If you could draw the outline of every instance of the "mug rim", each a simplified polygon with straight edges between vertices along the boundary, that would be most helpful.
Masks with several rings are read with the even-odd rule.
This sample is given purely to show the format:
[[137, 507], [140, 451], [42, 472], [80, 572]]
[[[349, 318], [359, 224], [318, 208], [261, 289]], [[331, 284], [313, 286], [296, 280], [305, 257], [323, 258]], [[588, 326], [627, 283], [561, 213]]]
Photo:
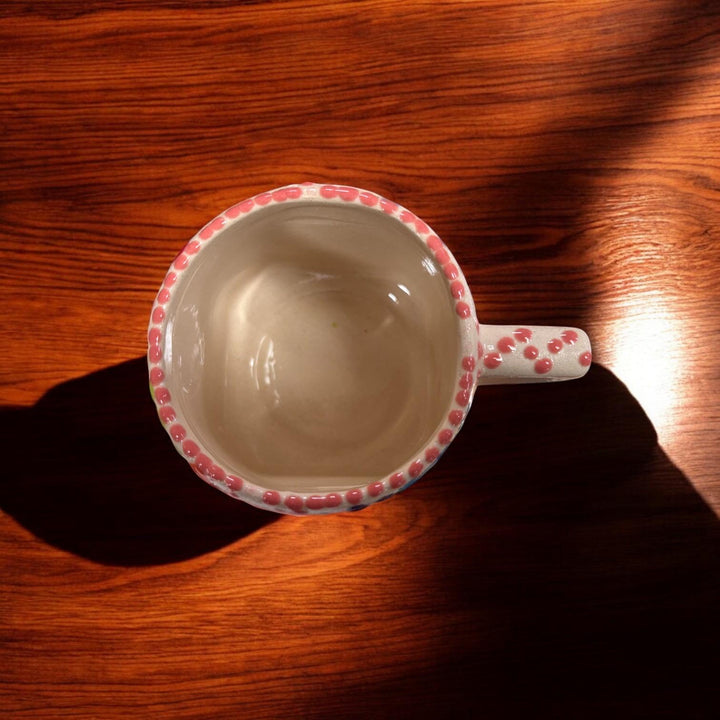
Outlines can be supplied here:
[[[324, 514], [363, 509], [369, 505], [387, 499], [408, 488], [432, 468], [461, 429], [471, 404], [476, 387], [479, 356], [476, 309], [468, 283], [455, 257], [429, 225], [403, 206], [374, 192], [349, 185], [306, 182], [285, 186], [259, 193], [226, 209], [201, 228], [186, 244], [171, 263], [153, 303], [148, 328], [148, 349], [147, 356], [150, 390], [160, 420], [175, 448], [201, 479], [224, 493], [259, 508], [290, 515]], [[180, 277], [195, 263], [205, 247], [223, 232], [242, 219], [272, 205], [308, 202], [357, 204], [366, 210], [384, 214], [405, 225], [423, 244], [436, 261], [453, 304], [459, 342], [455, 382], [456, 392], [444, 413], [444, 421], [420, 450], [391, 473], [369, 484], [348, 490], [312, 493], [266, 487], [238, 474], [215, 460], [199, 438], [192, 432], [180, 405], [174, 405], [167, 383], [165, 340], [170, 315], [166, 310], [172, 299]]]

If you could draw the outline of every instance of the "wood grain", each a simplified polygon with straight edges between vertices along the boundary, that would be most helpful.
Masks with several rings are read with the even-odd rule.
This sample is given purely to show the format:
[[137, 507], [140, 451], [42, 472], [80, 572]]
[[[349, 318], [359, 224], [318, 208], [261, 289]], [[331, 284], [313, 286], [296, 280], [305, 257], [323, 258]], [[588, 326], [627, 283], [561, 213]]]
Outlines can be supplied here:
[[[0, 709], [3, 718], [499, 718], [715, 718], [720, 580], [720, 364], [716, 361], [720, 330], [720, 9], [714, 0], [442, 1], [95, 2], [6, 2], [0, 7], [0, 267], [3, 472], [0, 482]], [[168, 264], [185, 241], [214, 214], [256, 191], [304, 180], [347, 182], [372, 189], [405, 204], [431, 224], [463, 263], [483, 322], [561, 323], [585, 327], [593, 338], [596, 363], [585, 380], [563, 385], [483, 388], [462, 433], [432, 474], [402, 496], [361, 513], [317, 519], [280, 518], [240, 505], [198, 482], [166, 442], [146, 394], [144, 359], [147, 312]]]

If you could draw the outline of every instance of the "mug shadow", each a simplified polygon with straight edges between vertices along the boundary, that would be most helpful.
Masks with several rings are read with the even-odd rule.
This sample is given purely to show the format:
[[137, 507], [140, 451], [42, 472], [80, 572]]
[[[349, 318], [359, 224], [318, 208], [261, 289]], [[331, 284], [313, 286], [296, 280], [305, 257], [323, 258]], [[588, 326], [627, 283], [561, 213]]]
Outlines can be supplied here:
[[624, 385], [607, 370], [594, 364], [586, 377], [577, 382], [529, 386], [481, 387], [467, 424], [434, 472], [409, 492], [422, 496], [429, 514], [444, 505], [444, 526], [410, 552], [431, 565], [423, 586], [426, 607], [443, 607], [444, 629], [429, 652], [427, 645], [403, 675], [362, 688], [343, 687], [344, 697], [353, 697], [352, 717], [477, 718], [710, 718], [717, 709], [717, 649], [720, 645], [720, 521], [658, 445], [653, 425]]
[[0, 485], [0, 507], [38, 537], [59, 548], [100, 563], [123, 566], [155, 565], [180, 561], [215, 550], [248, 535], [274, 520], [276, 516], [232, 499], [200, 481], [174, 449], [159, 424], [148, 389], [146, 363], [143, 356], [55, 386], [31, 408], [5, 407], [0, 410], [0, 427], [9, 451]]

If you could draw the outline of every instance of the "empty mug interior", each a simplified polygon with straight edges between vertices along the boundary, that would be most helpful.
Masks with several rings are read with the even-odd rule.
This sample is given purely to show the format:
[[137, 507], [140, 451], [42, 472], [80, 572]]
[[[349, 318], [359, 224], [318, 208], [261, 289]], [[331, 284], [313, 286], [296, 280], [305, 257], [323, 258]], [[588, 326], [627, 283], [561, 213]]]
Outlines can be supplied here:
[[166, 362], [172, 394], [192, 432], [223, 467], [268, 489], [314, 492], [341, 491], [385, 477], [418, 454], [442, 424], [454, 394], [460, 341], [453, 301], [443, 274], [423, 242], [396, 218], [355, 204], [305, 201], [272, 204], [241, 217], [206, 244], [177, 282], [166, 338]]

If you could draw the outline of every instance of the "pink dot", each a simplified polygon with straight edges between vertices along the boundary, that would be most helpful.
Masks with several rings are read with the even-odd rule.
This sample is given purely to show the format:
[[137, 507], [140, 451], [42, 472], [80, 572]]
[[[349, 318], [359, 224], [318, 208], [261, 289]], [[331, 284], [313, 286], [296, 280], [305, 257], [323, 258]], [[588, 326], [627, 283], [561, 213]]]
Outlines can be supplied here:
[[435, 251], [435, 256], [438, 263], [442, 266], [449, 262], [450, 258], [449, 254], [445, 248], [440, 248]]
[[332, 185], [325, 185], [320, 188], [320, 193], [323, 198], [330, 199], [336, 197], [337, 193], [336, 187]]
[[502, 355], [498, 352], [493, 351], [489, 353], [484, 357], [483, 362], [484, 366], [489, 369], [495, 369], [501, 365], [503, 360]]
[[175, 260], [173, 264], [174, 267], [179, 270], [182, 270], [187, 267], [188, 263], [188, 257], [184, 254], [181, 253]]
[[160, 304], [164, 304], [168, 302], [170, 298], [170, 292], [167, 288], [163, 288], [157, 295], [157, 302]]
[[370, 207], [375, 206], [378, 202], [379, 199], [377, 195], [366, 191], [360, 192], [360, 199], [363, 204]]
[[400, 215], [400, 218], [403, 222], [413, 224], [416, 218], [412, 213], [407, 210], [403, 210]]
[[459, 301], [456, 306], [456, 313], [462, 318], [466, 319], [471, 316], [471, 312], [470, 308], [468, 304], [462, 301]]
[[533, 333], [530, 329], [526, 328], [517, 328], [513, 333], [514, 338], [520, 342], [528, 342], [531, 338]]
[[286, 194], [289, 199], [299, 199], [302, 195], [302, 189], [297, 186], [294, 186], [286, 188]]
[[226, 478], [226, 474], [224, 470], [218, 466], [213, 464], [208, 470], [208, 473], [211, 478], [218, 481], [224, 481]]
[[162, 358], [162, 349], [158, 346], [154, 346], [149, 349], [149, 356], [151, 361], [155, 363], [159, 362]]
[[529, 345], [524, 349], [523, 353], [524, 357], [528, 359], [533, 360], [537, 358], [539, 354], [539, 350], [535, 346]]
[[255, 202], [260, 206], [264, 206], [271, 202], [272, 198], [271, 193], [262, 193], [254, 197]]
[[572, 345], [576, 343], [578, 339], [578, 334], [573, 330], [565, 330], [561, 335], [562, 340], [567, 344]]
[[563, 347], [563, 342], [559, 339], [555, 338], [548, 342], [547, 347], [551, 353], [556, 354], [560, 352]]
[[384, 484], [381, 482], [376, 482], [371, 484], [367, 488], [367, 493], [372, 497], [376, 497], [380, 495], [384, 490]]
[[253, 207], [254, 203], [254, 199], [250, 199], [241, 202], [234, 205], [225, 212], [225, 214], [227, 217], [232, 219], [236, 217], [249, 211]]
[[513, 339], [509, 337], [502, 337], [498, 342], [498, 348], [501, 353], [509, 353], [514, 352], [516, 348], [515, 343]]
[[174, 272], [169, 272], [165, 277], [163, 285], [168, 288], [172, 286], [176, 282], [177, 276]]
[[169, 403], [171, 399], [171, 395], [168, 389], [164, 387], [156, 388], [155, 395], [156, 399], [159, 404], [162, 405]]
[[243, 486], [243, 480], [235, 475], [226, 475], [225, 482], [228, 488], [234, 491], [240, 491]]
[[394, 489], [401, 487], [404, 483], [404, 476], [402, 472], [397, 472], [391, 476], [389, 480], [390, 486]]
[[448, 445], [452, 441], [453, 435], [452, 431], [449, 429], [444, 429], [439, 433], [438, 438], [439, 442], [444, 445]]
[[348, 503], [352, 505], [357, 505], [362, 501], [363, 497], [362, 491], [358, 489], [354, 489], [346, 492], [345, 496]]
[[287, 190], [283, 188], [275, 190], [271, 193], [274, 200], [278, 202], [282, 202], [288, 199]]
[[182, 444], [182, 451], [187, 457], [192, 458], [198, 455], [199, 451], [199, 446], [193, 441], [189, 439], [185, 439]]
[[423, 470], [423, 463], [419, 460], [413, 462], [410, 466], [408, 471], [410, 476], [413, 478], [417, 478], [422, 474]]
[[154, 327], [149, 330], [148, 336], [148, 341], [151, 346], [153, 345], [155, 346], [159, 345], [161, 338], [161, 332], [159, 328]]
[[211, 221], [204, 227], [200, 231], [198, 235], [202, 240], [206, 240], [210, 238], [214, 233], [222, 229], [224, 225], [224, 219], [221, 215]]
[[164, 374], [162, 370], [158, 367], [154, 367], [150, 372], [150, 380], [153, 385], [157, 385], [164, 380]]
[[470, 390], [463, 390], [458, 392], [455, 398], [456, 403], [461, 406], [464, 407], [468, 405], [470, 398]]
[[335, 507], [339, 506], [342, 502], [342, 496], [338, 493], [328, 493], [325, 498], [325, 507]]
[[454, 410], [449, 413], [448, 418], [449, 422], [454, 426], [459, 426], [462, 422], [464, 415], [462, 411], [458, 410]]
[[421, 234], [425, 234], [425, 233], [429, 232], [429, 228], [425, 222], [418, 218], [416, 218], [415, 223], [415, 227], [417, 232]]
[[198, 454], [196, 458], [195, 465], [198, 470], [204, 474], [208, 473], [212, 466], [212, 462], [209, 457], [203, 454]]
[[174, 421], [176, 419], [176, 415], [174, 409], [170, 406], [164, 406], [159, 409], [159, 416], [163, 423], [167, 424]]
[[469, 389], [473, 385], [474, 379], [474, 374], [471, 372], [467, 372], [460, 378], [459, 382], [459, 386], [464, 389]]
[[316, 510], [325, 507], [325, 497], [318, 495], [313, 495], [308, 497], [305, 503], [308, 509]]
[[465, 289], [463, 283], [456, 280], [451, 283], [450, 287], [451, 293], [454, 298], [459, 299], [463, 297], [465, 293]]
[[435, 462], [438, 458], [440, 454], [440, 450], [435, 447], [431, 447], [426, 450], [425, 455], [425, 459], [428, 464]]
[[459, 271], [457, 267], [452, 263], [448, 263], [443, 266], [443, 271], [447, 278], [453, 280], [459, 276]]
[[581, 366], [588, 367], [592, 362], [592, 355], [590, 351], [586, 351], [579, 356], [579, 362]]
[[462, 361], [462, 366], [465, 370], [471, 372], [475, 370], [476, 364], [475, 358], [471, 356], [465, 356]]
[[430, 235], [426, 241], [428, 246], [432, 251], [436, 251], [443, 247], [443, 244], [439, 237], [435, 235]]
[[359, 193], [358, 189], [352, 187], [342, 186], [337, 189], [337, 193], [339, 197], [345, 201], [353, 201], [358, 197]]
[[291, 510], [295, 512], [299, 513], [303, 511], [304, 505], [303, 498], [299, 496], [295, 495], [289, 495], [285, 500], [284, 504]]
[[393, 214], [397, 210], [399, 206], [395, 203], [384, 198], [380, 198], [380, 205], [382, 210], [388, 214]]
[[534, 367], [536, 373], [541, 374], [545, 374], [549, 372], [553, 366], [553, 361], [549, 358], [543, 358], [536, 361]]
[[165, 312], [163, 308], [158, 306], [153, 310], [152, 317], [152, 322], [158, 324], [162, 322], [165, 316]]
[[184, 427], [180, 424], [176, 424], [170, 427], [169, 432], [171, 436], [176, 442], [180, 442], [182, 440], [186, 437], [186, 431]]
[[196, 240], [192, 240], [188, 242], [184, 249], [184, 252], [191, 255], [197, 253], [200, 248], [200, 243]]
[[268, 490], [263, 495], [263, 500], [266, 504], [271, 505], [278, 505], [281, 499], [278, 491], [272, 491]]

